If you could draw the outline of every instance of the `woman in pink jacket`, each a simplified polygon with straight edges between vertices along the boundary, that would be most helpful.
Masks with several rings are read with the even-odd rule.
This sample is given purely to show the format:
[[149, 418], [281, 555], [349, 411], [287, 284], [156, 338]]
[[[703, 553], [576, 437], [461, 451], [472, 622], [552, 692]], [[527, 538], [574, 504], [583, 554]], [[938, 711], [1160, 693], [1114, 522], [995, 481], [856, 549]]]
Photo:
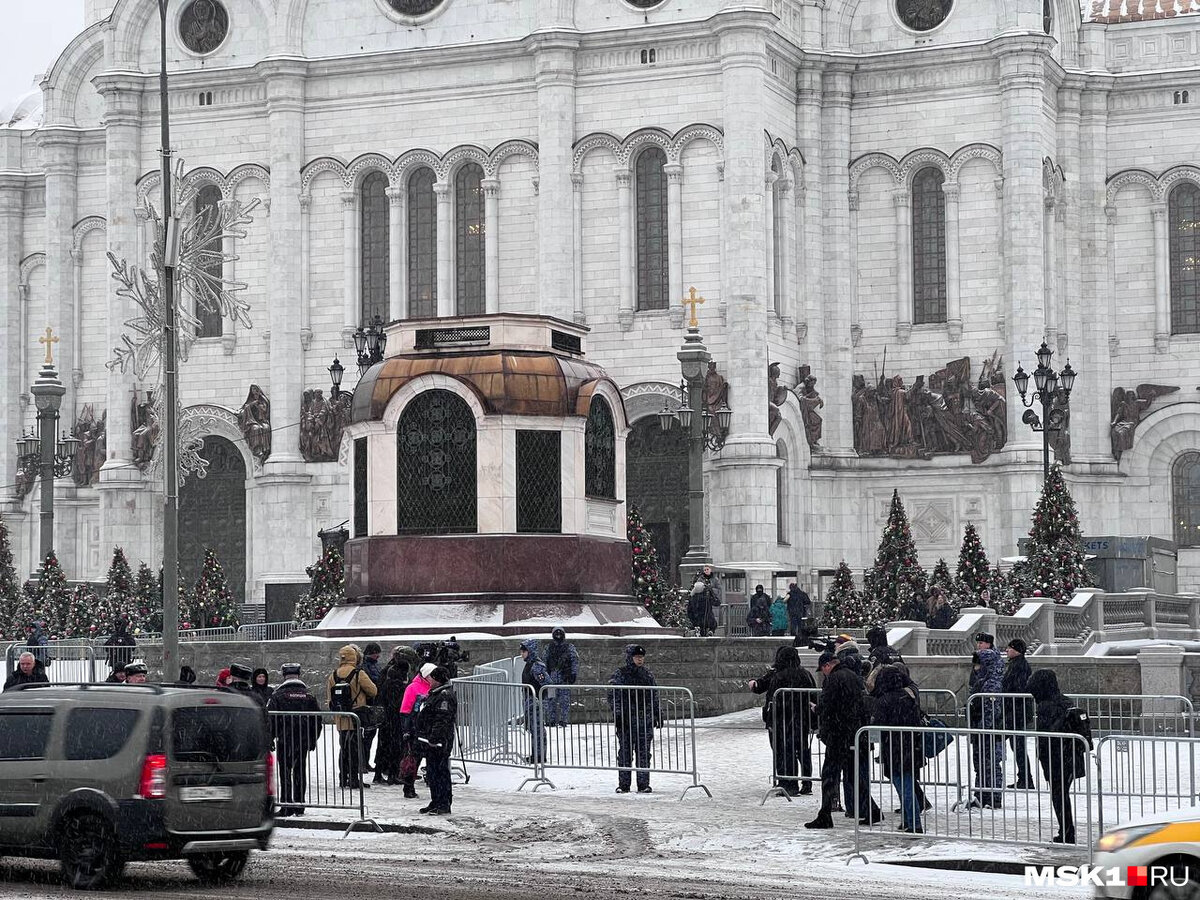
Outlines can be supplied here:
[[400, 708], [402, 740], [402, 758], [400, 766], [400, 776], [403, 787], [403, 796], [408, 799], [418, 798], [415, 788], [415, 781], [419, 763], [414, 732], [418, 704], [431, 691], [431, 684], [427, 677], [437, 668], [433, 663], [426, 663], [405, 689]]

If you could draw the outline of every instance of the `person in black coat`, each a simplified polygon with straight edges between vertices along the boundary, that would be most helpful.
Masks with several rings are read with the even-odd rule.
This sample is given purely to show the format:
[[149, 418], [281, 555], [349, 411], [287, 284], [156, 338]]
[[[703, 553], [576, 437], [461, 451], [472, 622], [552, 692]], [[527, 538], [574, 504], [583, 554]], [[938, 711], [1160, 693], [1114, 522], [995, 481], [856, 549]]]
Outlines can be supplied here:
[[[802, 666], [798, 653], [793, 646], [778, 647], [773, 667], [758, 679], [751, 680], [748, 685], [753, 693], [766, 693], [766, 700], [762, 714], [773, 752], [776, 784], [791, 796], [812, 793], [812, 763], [810, 741], [813, 723], [810, 694], [788, 692], [776, 695], [782, 689], [815, 689], [814, 677]], [[797, 761], [804, 783], [798, 786]]]
[[394, 785], [400, 784], [400, 765], [402, 757], [402, 745], [403, 723], [400, 709], [409, 679], [409, 660], [395, 655], [383, 669], [376, 702], [382, 713], [382, 719], [379, 730], [379, 744], [376, 757], [377, 763], [373, 781]]
[[277, 752], [280, 791], [278, 816], [303, 815], [306, 796], [308, 754], [315, 750], [322, 727], [319, 703], [300, 677], [301, 667], [299, 663], [286, 663], [280, 669], [283, 680], [266, 702], [268, 712], [292, 713], [296, 715], [268, 716]]
[[[817, 818], [805, 824], [805, 828], [833, 828], [832, 811], [840, 780], [844, 791], [846, 815], [853, 817], [855, 796], [854, 779], [855, 764], [854, 742], [857, 731], [869, 722], [863, 680], [851, 665], [844, 662], [829, 649], [819, 657], [818, 666], [824, 677], [821, 694], [817, 705], [818, 733], [826, 748], [821, 772], [822, 802]], [[859, 802], [857, 812], [863, 824], [873, 824], [882, 820], [882, 814], [867, 790], [868, 780], [869, 746], [863, 745], [859, 759], [859, 781], [865, 787], [858, 795]]]
[[116, 621], [112, 635], [105, 641], [106, 655], [108, 663], [114, 672], [133, 661], [136, 644], [136, 639], [128, 632], [128, 620], [122, 616]]
[[16, 686], [31, 683], [48, 683], [49, 679], [41, 662], [35, 658], [34, 654], [28, 651], [20, 654], [17, 665], [9, 675], [2, 690], [6, 691]]
[[251, 690], [258, 695], [264, 706], [268, 703], [274, 691], [274, 687], [269, 684], [269, 674], [266, 668], [254, 668], [251, 686]]
[[879, 625], [868, 630], [866, 635], [869, 648], [868, 657], [872, 668], [895, 663], [903, 663], [903, 658], [899, 651], [889, 645], [888, 640], [887, 630]]
[[[916, 795], [916, 778], [925, 761], [923, 740], [921, 732], [907, 732], [893, 733], [885, 731], [880, 734], [879, 754], [884, 775], [890, 779], [901, 803], [902, 819], [901, 832], [922, 833], [921, 816], [922, 799]], [[880, 669], [875, 686], [878, 695], [872, 725], [921, 728], [923, 717], [917, 694], [904, 672], [899, 667], [890, 665]]]
[[417, 741], [426, 759], [426, 772], [430, 793], [430, 804], [418, 811], [435, 815], [450, 815], [452, 803], [452, 782], [450, 770], [450, 758], [455, 740], [457, 717], [457, 698], [446, 667], [437, 666], [429, 677], [431, 688], [417, 716], [416, 727]]
[[808, 633], [805, 620], [809, 617], [812, 603], [808, 594], [797, 583], [793, 582], [788, 586], [787, 605], [790, 633], [795, 637], [807, 637]]
[[768, 636], [771, 630], [770, 597], [765, 593], [763, 584], [759, 584], [749, 599], [746, 621], [749, 634], [754, 637]]
[[630, 768], [636, 758], [638, 793], [651, 793], [650, 769], [654, 730], [662, 725], [656, 679], [645, 663], [646, 650], [641, 646], [632, 644], [625, 647], [625, 663], [613, 672], [609, 684], [616, 686], [610, 693], [609, 701], [613, 712], [618, 745], [617, 764], [619, 768], [617, 793], [629, 793], [632, 777]]
[[[1007, 661], [1002, 679], [1002, 689], [1004, 694], [1025, 694], [1032, 671], [1025, 655], [1027, 648], [1026, 644], [1020, 637], [1010, 640], [1005, 650]], [[1026, 730], [1030, 716], [1030, 702], [1023, 697], [1001, 697], [1003, 722], [1005, 730], [1019, 731]], [[1026, 739], [1023, 735], [1008, 733], [1005, 738], [1012, 746], [1016, 760], [1016, 782], [1008, 787], [1023, 789], [1035, 788], [1036, 784], [1029, 769], [1026, 747]]]
[[1088, 752], [1092, 746], [1090, 725], [1085, 714], [1073, 706], [1060, 691], [1055, 673], [1051, 670], [1040, 670], [1032, 674], [1027, 686], [1036, 704], [1036, 730], [1040, 733], [1079, 734], [1085, 741], [1065, 738], [1037, 737], [1037, 758], [1044, 776], [1049, 784], [1051, 804], [1059, 824], [1059, 832], [1051, 841], [1058, 843], [1075, 843], [1075, 832], [1070, 791], [1073, 779], [1087, 776]]

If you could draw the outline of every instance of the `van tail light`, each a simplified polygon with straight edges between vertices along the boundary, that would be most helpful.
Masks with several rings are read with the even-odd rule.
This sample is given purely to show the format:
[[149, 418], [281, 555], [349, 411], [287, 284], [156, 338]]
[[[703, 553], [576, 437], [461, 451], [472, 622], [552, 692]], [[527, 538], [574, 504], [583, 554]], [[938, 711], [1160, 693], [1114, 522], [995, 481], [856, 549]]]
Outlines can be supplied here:
[[167, 760], [166, 756], [161, 754], [152, 754], [145, 757], [141, 773], [139, 788], [139, 796], [144, 799], [162, 799], [166, 796], [168, 779]]
[[273, 752], [268, 751], [265, 758], [266, 766], [266, 779], [267, 793], [268, 797], [274, 797], [275, 793], [274, 779], [275, 769], [275, 758]]

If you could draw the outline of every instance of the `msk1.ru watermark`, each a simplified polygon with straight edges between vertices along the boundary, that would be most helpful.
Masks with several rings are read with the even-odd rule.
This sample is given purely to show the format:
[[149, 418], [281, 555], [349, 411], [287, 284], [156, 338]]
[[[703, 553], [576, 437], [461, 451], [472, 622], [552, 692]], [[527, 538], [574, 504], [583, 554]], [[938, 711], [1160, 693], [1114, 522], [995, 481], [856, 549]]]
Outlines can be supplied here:
[[1143, 887], [1166, 886], [1182, 887], [1189, 884], [1186, 870], [1164, 866], [1101, 867], [1084, 865], [1051, 867], [1043, 866], [1025, 866], [1025, 886], [1071, 886], [1088, 885], [1098, 887]]

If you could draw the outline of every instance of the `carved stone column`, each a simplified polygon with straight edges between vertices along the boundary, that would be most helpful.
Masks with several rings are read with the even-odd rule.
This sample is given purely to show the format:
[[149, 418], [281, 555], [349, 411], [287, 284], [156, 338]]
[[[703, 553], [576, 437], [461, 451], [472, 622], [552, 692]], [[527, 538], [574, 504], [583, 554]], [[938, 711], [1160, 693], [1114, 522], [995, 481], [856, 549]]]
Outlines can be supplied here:
[[782, 234], [778, 238], [781, 246], [780, 261], [780, 270], [776, 276], [780, 282], [780, 304], [779, 313], [785, 332], [794, 324], [794, 261], [796, 242], [796, 205], [791, 195], [791, 178], [777, 182], [777, 195], [773, 200], [780, 206]]
[[619, 250], [618, 257], [620, 294], [618, 315], [621, 328], [627, 331], [631, 329], [634, 321], [635, 298], [634, 259], [633, 249], [635, 240], [632, 192], [631, 188], [632, 174], [627, 168], [618, 168], [615, 172], [618, 190], [618, 238]]
[[[28, 387], [22, 384], [23, 376], [19, 363], [21, 356], [19, 350], [24, 337], [20, 327], [23, 300], [20, 275], [22, 247], [22, 230], [24, 177], [14, 174], [0, 174], [0, 433], [5, 439], [0, 442], [0, 483], [10, 485], [16, 482], [15, 439], [20, 436], [22, 422], [19, 395]], [[0, 508], [12, 498], [12, 489], [6, 489], [0, 495]]]
[[1165, 202], [1154, 204], [1151, 208], [1154, 241], [1153, 248], [1155, 282], [1155, 348], [1157, 353], [1166, 353], [1170, 348], [1171, 325], [1169, 263], [1169, 247], [1167, 206]]
[[570, 294], [576, 262], [573, 254], [572, 219], [572, 150], [575, 138], [576, 98], [575, 56], [580, 39], [561, 10], [539, 18], [548, 25], [530, 39], [537, 92], [538, 162], [538, 270], [539, 310], [544, 314], [566, 319], [571, 315]]
[[769, 170], [765, 176], [763, 190], [764, 249], [763, 262], [766, 276], [765, 293], [765, 304], [770, 317], [777, 317], [780, 311], [776, 304], [779, 274], [776, 270], [777, 255], [775, 251], [777, 236], [775, 232], [775, 205], [776, 201], [775, 186], [779, 178], [778, 174]]
[[1054, 275], [1057, 271], [1059, 263], [1057, 255], [1057, 243], [1055, 239], [1056, 199], [1052, 196], [1046, 196], [1043, 201], [1043, 219], [1044, 295], [1044, 318], [1045, 322], [1044, 339], [1051, 348], [1056, 350], [1060, 325], [1059, 320], [1059, 299], [1057, 295]]
[[341, 194], [343, 214], [343, 323], [342, 331], [343, 345], [347, 349], [353, 346], [353, 334], [359, 324], [360, 314], [360, 307], [358, 299], [359, 283], [358, 229], [357, 194], [352, 191], [346, 191]]
[[404, 245], [406, 234], [405, 222], [406, 218], [406, 190], [401, 186], [390, 186], [385, 192], [389, 202], [389, 319], [398, 320], [406, 317], [405, 287], [407, 279], [404, 267], [405, 260]]
[[912, 266], [911, 213], [909, 189], [905, 186], [896, 189], [893, 195], [895, 214], [896, 272], [897, 293], [896, 298], [896, 336], [901, 343], [907, 343], [911, 335], [914, 306], [913, 299]]
[[583, 173], [572, 173], [573, 221], [573, 250], [575, 263], [573, 269], [573, 320], [580, 324], [586, 324], [586, 319], [583, 297], [582, 257], [583, 253], [583, 200], [582, 193], [584, 178]]
[[447, 317], [455, 315], [456, 303], [454, 292], [454, 277], [453, 264], [454, 256], [451, 205], [451, 187], [449, 183], [438, 181], [434, 186], [437, 207], [436, 222], [436, 244], [437, 312], [438, 317]]
[[681, 301], [684, 293], [683, 256], [683, 221], [682, 188], [683, 168], [681, 164], [673, 163], [663, 166], [667, 179], [668, 221], [668, 252], [669, 282], [668, 315], [672, 327], [677, 328], [682, 327], [684, 316], [683, 305]]
[[300, 197], [301, 229], [301, 260], [300, 337], [302, 349], [306, 351], [310, 348], [313, 335], [311, 325], [311, 201], [311, 193], [302, 193]]
[[956, 182], [946, 182], [943, 186], [946, 211], [945, 250], [946, 258], [946, 311], [948, 336], [951, 342], [956, 343], [961, 339], [962, 327], [960, 288], [959, 222], [960, 210], [959, 199], [961, 186]]
[[500, 313], [499, 280], [499, 200], [500, 180], [495, 178], [487, 178], [482, 181], [485, 207], [485, 311], [489, 314]]

